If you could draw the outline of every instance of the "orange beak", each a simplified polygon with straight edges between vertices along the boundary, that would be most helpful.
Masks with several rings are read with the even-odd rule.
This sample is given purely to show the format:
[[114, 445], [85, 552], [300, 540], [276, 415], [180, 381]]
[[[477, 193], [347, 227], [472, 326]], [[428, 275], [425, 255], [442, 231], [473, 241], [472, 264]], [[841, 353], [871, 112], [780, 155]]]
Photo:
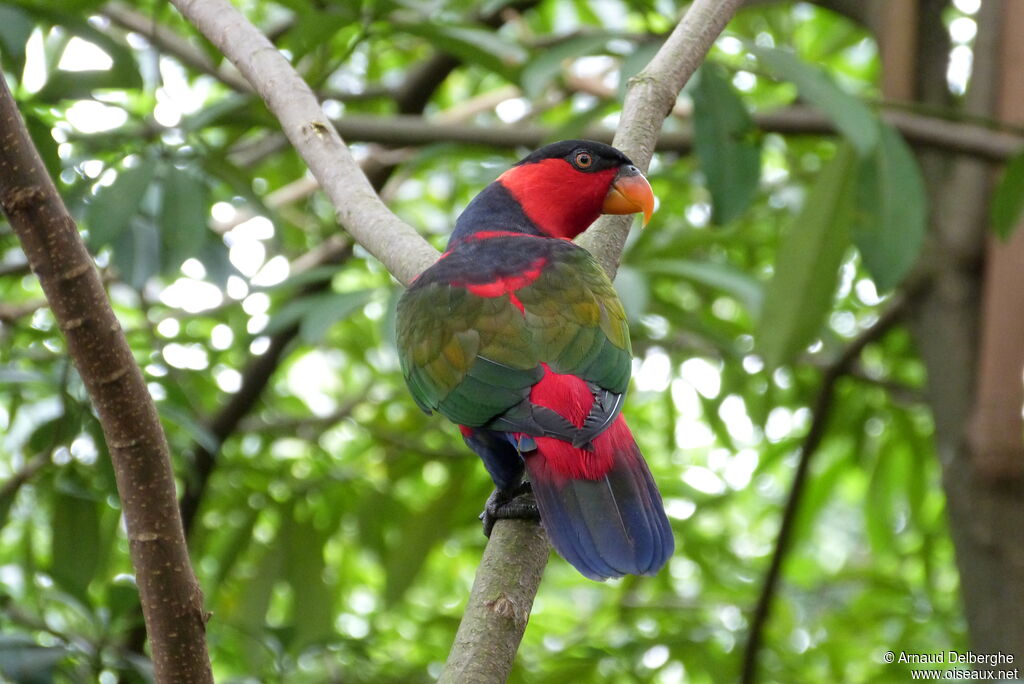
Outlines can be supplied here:
[[643, 227], [648, 224], [654, 211], [655, 199], [651, 187], [646, 179], [636, 167], [631, 165], [621, 167], [607, 194], [602, 207], [602, 213], [611, 214], [628, 214], [642, 212], [644, 216]]

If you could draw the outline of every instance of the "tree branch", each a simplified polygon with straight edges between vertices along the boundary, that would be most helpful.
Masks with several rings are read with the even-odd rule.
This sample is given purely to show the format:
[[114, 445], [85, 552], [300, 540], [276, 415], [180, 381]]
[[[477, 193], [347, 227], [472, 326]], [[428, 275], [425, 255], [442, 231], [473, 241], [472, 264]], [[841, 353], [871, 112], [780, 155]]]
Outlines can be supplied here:
[[242, 93], [253, 93], [253, 88], [237, 71], [220, 67], [211, 60], [207, 54], [174, 31], [156, 22], [154, 17], [144, 14], [121, 2], [115, 0], [100, 7], [100, 13], [105, 16], [116, 26], [143, 36], [152, 44], [164, 52], [172, 55], [185, 65], [199, 72], [211, 76], [232, 89]]
[[[547, 127], [529, 124], [517, 124], [497, 127], [435, 121], [419, 116], [396, 116], [386, 117], [350, 115], [333, 122], [341, 135], [350, 140], [417, 146], [438, 143], [458, 143], [482, 145], [498, 148], [535, 148], [553, 139], [555, 131]], [[937, 117], [897, 110], [880, 112], [881, 119], [892, 125], [913, 145], [960, 153], [995, 162], [1003, 162], [1020, 152], [1024, 142], [1023, 136], [1007, 131], [998, 131], [976, 124], [950, 121]], [[761, 131], [788, 134], [826, 135], [835, 133], [834, 124], [824, 115], [803, 105], [754, 114], [753, 119]], [[693, 139], [692, 129], [661, 133], [655, 144], [655, 151], [688, 154], [692, 149]], [[584, 137], [612, 144], [615, 131], [600, 127], [586, 129]]]
[[507, 679], [526, 626], [550, 551], [544, 529], [533, 522], [521, 520], [500, 520], [494, 527], [477, 572], [469, 599], [439, 684], [460, 684], [467, 681], [476, 684], [503, 684]]
[[108, 300], [101, 279], [71, 218], [33, 145], [5, 80], [0, 82], [0, 203], [43, 289], [66, 340], [69, 351], [98, 414], [112, 462], [125, 520], [130, 552], [147, 629], [151, 637], [154, 668], [158, 681], [213, 682], [204, 636], [206, 616], [199, 587], [190, 564], [178, 509], [168, 445], [146, 383]]
[[[613, 140], [613, 145], [624, 152], [642, 170], [647, 170], [665, 119], [672, 111], [680, 91], [695, 71], [729, 19], [741, 4], [743, 0], [695, 0], [650, 63], [629, 82], [619, 126]], [[589, 250], [607, 271], [610, 277], [614, 277], [633, 215], [623, 216], [603, 216], [578, 240], [579, 244]]]
[[339, 222], [358, 242], [379, 260], [402, 284], [407, 284], [440, 256], [413, 228], [396, 217], [382, 202], [319, 105], [313, 93], [280, 52], [233, 6], [225, 0], [171, 0], [178, 10], [221, 50], [255, 88], [273, 114], [278, 118], [286, 135], [307, 164], [336, 209]]
[[[297, 324], [272, 336], [268, 350], [260, 356], [251, 359], [244, 372], [241, 387], [210, 422], [210, 431], [222, 444], [237, 428], [242, 417], [249, 413], [284, 356], [284, 351], [300, 330]], [[413, 113], [422, 111], [428, 99], [456, 65], [447, 65], [451, 58], [428, 60], [423, 67], [413, 70], [396, 91], [396, 103], [400, 111]], [[215, 454], [197, 443], [194, 447], [195, 460], [193, 476], [187, 481], [181, 503], [182, 514], [186, 535], [191, 534], [205, 488], [215, 466]], [[351, 245], [345, 240], [342, 244], [324, 244], [308, 253], [301, 263], [297, 260], [293, 265], [296, 271], [329, 262], [342, 262], [351, 255]], [[318, 187], [316, 180], [305, 177], [268, 195], [267, 206], [281, 205]], [[376, 158], [385, 155], [374, 155], [363, 162], [374, 189], [380, 191], [394, 165], [387, 160]], [[329, 281], [323, 281], [303, 290], [299, 297], [319, 293], [329, 288]], [[498, 13], [491, 13], [482, 19], [489, 25], [498, 25], [501, 21]], [[517, 6], [535, 5], [535, 0], [522, 0]], [[225, 224], [225, 231], [232, 226]]]
[[838, 380], [849, 373], [862, 352], [868, 345], [881, 339], [903, 316], [912, 295], [908, 293], [896, 302], [871, 326], [859, 334], [829, 366], [823, 370], [821, 384], [812, 409], [812, 421], [801, 445], [799, 459], [784, 509], [774, 550], [753, 615], [743, 656], [741, 683], [750, 684], [756, 681], [757, 658], [763, 638], [764, 628], [768, 620], [773, 599], [777, 591], [783, 563], [791, 545], [796, 519], [806, 486], [811, 461], [823, 439], [834, 407], [834, 395]]

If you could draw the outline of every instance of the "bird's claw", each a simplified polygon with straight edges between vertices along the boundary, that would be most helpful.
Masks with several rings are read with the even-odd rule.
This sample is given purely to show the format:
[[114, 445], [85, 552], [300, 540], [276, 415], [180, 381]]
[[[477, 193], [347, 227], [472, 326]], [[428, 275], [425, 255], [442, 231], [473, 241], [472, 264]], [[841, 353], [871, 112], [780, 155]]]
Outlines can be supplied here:
[[540, 516], [529, 482], [524, 481], [515, 488], [510, 490], [495, 489], [489, 497], [485, 505], [485, 510], [478, 516], [483, 524], [484, 535], [489, 538], [496, 522], [501, 519], [514, 519], [539, 520]]

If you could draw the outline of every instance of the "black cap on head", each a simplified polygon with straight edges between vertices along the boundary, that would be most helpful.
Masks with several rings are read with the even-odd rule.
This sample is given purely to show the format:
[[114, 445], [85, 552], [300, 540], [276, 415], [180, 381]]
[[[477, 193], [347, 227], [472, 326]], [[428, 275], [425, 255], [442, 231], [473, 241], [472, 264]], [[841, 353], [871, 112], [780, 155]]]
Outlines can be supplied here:
[[[621, 151], [609, 145], [595, 141], [580, 139], [574, 139], [553, 143], [540, 148], [519, 161], [516, 166], [540, 162], [549, 159], [563, 159], [581, 171], [586, 172], [595, 172], [626, 165], [633, 164]], [[586, 157], [580, 158], [581, 153], [589, 156], [589, 164]]]

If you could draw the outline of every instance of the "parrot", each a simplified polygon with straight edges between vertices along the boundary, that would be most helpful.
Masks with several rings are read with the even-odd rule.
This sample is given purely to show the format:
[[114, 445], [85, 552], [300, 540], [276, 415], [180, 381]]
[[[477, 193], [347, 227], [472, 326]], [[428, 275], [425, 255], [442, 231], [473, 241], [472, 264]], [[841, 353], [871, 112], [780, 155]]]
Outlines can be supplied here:
[[[591, 140], [567, 140], [543, 146], [513, 165], [472, 199], [457, 219], [445, 252], [410, 284], [396, 305], [396, 343], [402, 374], [416, 404], [428, 414], [437, 412], [458, 425], [466, 445], [481, 458], [496, 487], [481, 516], [487, 535], [497, 518], [538, 516], [554, 550], [586, 577], [598, 581], [630, 575], [654, 575], [674, 553], [674, 540], [659, 491], [621, 411], [631, 374], [631, 346], [625, 311], [607, 274], [590, 253], [571, 241], [603, 214], [643, 213], [645, 226], [654, 211], [655, 198], [647, 179], [619, 149]], [[518, 496], [532, 490], [535, 505]]]

